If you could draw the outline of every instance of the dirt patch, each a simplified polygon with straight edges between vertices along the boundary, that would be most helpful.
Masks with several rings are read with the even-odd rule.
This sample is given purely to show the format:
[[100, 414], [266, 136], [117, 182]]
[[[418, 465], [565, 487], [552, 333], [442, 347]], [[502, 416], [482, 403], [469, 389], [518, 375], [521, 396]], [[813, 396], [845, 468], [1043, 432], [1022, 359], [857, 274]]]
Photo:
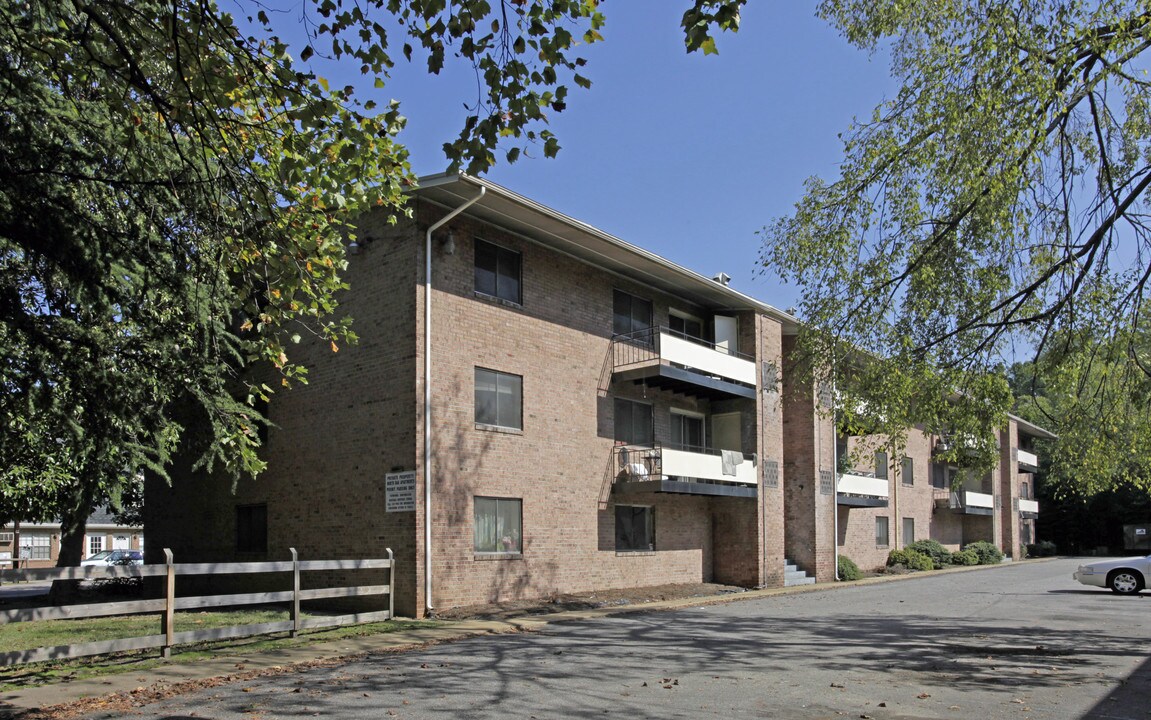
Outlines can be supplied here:
[[433, 616], [438, 619], [505, 619], [526, 615], [542, 615], [566, 611], [630, 605], [669, 600], [693, 598], [704, 598], [744, 592], [742, 587], [711, 583], [687, 583], [592, 591], [551, 595], [543, 598], [464, 606], [438, 610]]

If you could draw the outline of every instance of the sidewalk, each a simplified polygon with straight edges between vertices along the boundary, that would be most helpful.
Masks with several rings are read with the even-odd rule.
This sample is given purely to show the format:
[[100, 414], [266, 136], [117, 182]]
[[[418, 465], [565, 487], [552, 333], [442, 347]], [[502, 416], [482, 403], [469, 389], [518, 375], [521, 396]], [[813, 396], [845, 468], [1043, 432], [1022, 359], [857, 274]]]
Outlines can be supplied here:
[[422, 645], [492, 634], [537, 631], [551, 623], [593, 619], [630, 613], [681, 609], [789, 594], [826, 591], [935, 575], [941, 573], [988, 569], [992, 566], [974, 566], [923, 573], [874, 577], [848, 583], [833, 583], [753, 590], [737, 593], [530, 615], [504, 620], [473, 620], [443, 621], [439, 627], [414, 629], [317, 643], [279, 650], [257, 652], [184, 663], [178, 662], [138, 672], [127, 672], [80, 680], [68, 681], [0, 694], [0, 718], [17, 718], [32, 711], [107, 696], [130, 697], [137, 694], [143, 700], [164, 695], [181, 685], [213, 681], [237, 681], [264, 674], [305, 669], [309, 666], [372, 653], [393, 652]]

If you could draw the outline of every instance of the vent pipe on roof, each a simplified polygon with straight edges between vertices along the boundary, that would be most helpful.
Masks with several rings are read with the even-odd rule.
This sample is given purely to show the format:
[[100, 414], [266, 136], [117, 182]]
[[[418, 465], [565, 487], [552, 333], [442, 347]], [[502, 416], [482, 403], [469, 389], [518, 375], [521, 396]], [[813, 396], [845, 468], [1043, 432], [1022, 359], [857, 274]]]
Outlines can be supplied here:
[[732, 278], [727, 273], [721, 272], [714, 276], [713, 276], [712, 280], [726, 287], [728, 286]]

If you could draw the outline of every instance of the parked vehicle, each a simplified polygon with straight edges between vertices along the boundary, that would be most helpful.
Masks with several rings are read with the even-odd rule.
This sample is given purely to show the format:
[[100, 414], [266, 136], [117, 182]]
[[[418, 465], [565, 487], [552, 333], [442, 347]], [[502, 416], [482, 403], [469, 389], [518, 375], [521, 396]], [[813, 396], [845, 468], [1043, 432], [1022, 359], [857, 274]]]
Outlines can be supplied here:
[[1080, 565], [1072, 578], [1085, 585], [1109, 589], [1118, 594], [1136, 594], [1146, 587], [1146, 579], [1151, 573], [1151, 555], [1143, 557], [1133, 557], [1103, 561]]
[[142, 551], [134, 550], [106, 550], [97, 553], [86, 559], [80, 562], [82, 567], [91, 566], [138, 565], [143, 564], [143, 555]]

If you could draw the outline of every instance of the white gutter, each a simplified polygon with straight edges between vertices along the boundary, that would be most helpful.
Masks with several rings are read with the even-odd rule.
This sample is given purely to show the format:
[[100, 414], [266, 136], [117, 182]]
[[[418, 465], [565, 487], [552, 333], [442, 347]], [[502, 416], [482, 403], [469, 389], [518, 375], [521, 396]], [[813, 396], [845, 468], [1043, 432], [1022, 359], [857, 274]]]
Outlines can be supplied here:
[[431, 454], [432, 436], [432, 343], [432, 236], [434, 232], [473, 204], [483, 198], [486, 193], [486, 187], [480, 185], [478, 195], [450, 212], [427, 229], [425, 241], [424, 356], [424, 449], [423, 468], [424, 472], [425, 574], [425, 608], [429, 614], [434, 608], [432, 597], [433, 578], [432, 567], [433, 563], [432, 542], [432, 474]]

